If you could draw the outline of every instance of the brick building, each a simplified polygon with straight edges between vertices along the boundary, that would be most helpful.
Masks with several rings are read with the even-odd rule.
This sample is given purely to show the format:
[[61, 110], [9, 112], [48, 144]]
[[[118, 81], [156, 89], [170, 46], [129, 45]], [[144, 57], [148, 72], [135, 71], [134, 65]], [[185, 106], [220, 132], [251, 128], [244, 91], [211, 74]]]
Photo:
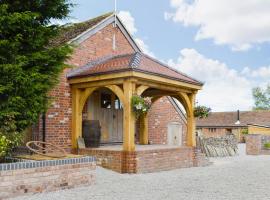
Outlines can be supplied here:
[[[177, 150], [183, 158], [172, 164], [172, 168], [200, 165], [202, 155], [194, 151], [195, 131], [193, 109], [195, 94], [202, 87], [201, 83], [177, 71], [142, 53], [120, 19], [113, 13], [109, 13], [81, 23], [73, 24], [64, 27], [59, 37], [52, 41], [52, 45], [58, 45], [70, 42], [74, 47], [74, 51], [66, 64], [72, 67], [64, 70], [60, 78], [60, 82], [50, 93], [53, 99], [52, 105], [33, 131], [34, 138], [58, 145], [67, 149], [77, 148], [77, 138], [81, 136], [83, 119], [99, 120], [101, 127], [101, 142], [105, 149], [104, 151], [89, 149], [80, 150], [80, 153], [95, 155], [102, 158], [108, 168], [121, 172], [153, 171], [153, 169], [145, 170], [139, 167], [138, 157], [150, 156], [153, 150], [139, 153], [135, 151], [135, 144], [166, 144], [183, 148]], [[153, 103], [148, 115], [135, 124], [135, 120], [130, 111], [130, 98], [126, 96], [136, 94], [144, 96], [151, 96]], [[172, 149], [166, 150], [155, 149], [156, 154], [167, 159], [167, 155], [175, 153]], [[123, 144], [123, 148], [116, 152], [109, 150], [107, 153], [106, 146], [114, 144]], [[187, 117], [180, 109], [176, 101], [181, 101], [186, 109]], [[118, 160], [116, 166], [112, 163]], [[163, 165], [164, 169], [170, 168]], [[106, 155], [110, 154], [109, 159]]]
[[243, 141], [243, 134], [248, 134], [246, 133], [253, 134], [263, 134], [270, 133], [269, 127], [270, 123], [269, 119], [270, 119], [270, 111], [238, 111], [234, 112], [211, 112], [207, 118], [199, 119], [196, 120], [196, 131], [200, 134], [206, 137], [216, 137], [223, 136], [227, 134], [235, 134], [239, 141]]

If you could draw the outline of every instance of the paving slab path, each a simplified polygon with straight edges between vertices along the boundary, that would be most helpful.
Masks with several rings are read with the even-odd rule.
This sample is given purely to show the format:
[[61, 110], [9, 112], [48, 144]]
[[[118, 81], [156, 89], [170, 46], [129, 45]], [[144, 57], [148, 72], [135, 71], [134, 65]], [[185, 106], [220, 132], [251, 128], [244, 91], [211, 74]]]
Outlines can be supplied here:
[[101, 168], [97, 168], [97, 182], [95, 185], [73, 189], [16, 198], [16, 200], [225, 200], [243, 200], [256, 200], [254, 199], [266, 200], [270, 200], [270, 156], [244, 156], [243, 146], [240, 147], [240, 156], [229, 158], [225, 158], [211, 159], [213, 165], [206, 167], [189, 168], [163, 172], [156, 173], [132, 175], [124, 174], [120, 174]]

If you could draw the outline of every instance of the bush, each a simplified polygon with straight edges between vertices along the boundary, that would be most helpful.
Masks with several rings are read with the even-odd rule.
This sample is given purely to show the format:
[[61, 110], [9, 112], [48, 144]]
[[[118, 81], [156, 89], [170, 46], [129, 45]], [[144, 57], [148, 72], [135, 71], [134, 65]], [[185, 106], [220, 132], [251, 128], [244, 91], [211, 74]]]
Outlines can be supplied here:
[[3, 123], [3, 126], [0, 127], [0, 162], [4, 160], [7, 156], [11, 156], [11, 154], [14, 148], [20, 145], [22, 141], [22, 134], [16, 131], [16, 126], [13, 117], [9, 117], [8, 120]]
[[244, 135], [248, 134], [248, 129], [242, 129], [241, 133]]
[[270, 143], [265, 143], [264, 146], [266, 148], [270, 148]]

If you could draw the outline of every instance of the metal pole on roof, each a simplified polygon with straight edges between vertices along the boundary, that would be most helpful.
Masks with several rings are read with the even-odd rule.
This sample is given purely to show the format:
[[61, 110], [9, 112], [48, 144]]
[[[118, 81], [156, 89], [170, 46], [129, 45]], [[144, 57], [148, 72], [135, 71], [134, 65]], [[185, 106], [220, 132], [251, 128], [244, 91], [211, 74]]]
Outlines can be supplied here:
[[[116, 19], [117, 5], [117, 0], [113, 1], [115, 2], [114, 8], [115, 18]], [[116, 22], [115, 20], [115, 24], [116, 26]]]
[[[116, 19], [117, 5], [117, 0], [114, 0], [114, 28], [116, 28]], [[114, 31], [113, 38], [113, 50], [117, 49], [116, 48], [116, 36]], [[116, 29], [115, 30], [116, 32]]]

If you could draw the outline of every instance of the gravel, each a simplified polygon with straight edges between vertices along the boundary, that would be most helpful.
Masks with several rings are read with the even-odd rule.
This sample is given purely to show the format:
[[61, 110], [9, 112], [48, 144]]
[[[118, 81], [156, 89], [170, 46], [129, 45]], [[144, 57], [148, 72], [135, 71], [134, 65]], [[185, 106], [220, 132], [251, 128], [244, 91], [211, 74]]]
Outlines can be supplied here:
[[242, 144], [240, 155], [232, 158], [225, 158], [211, 159], [213, 165], [206, 167], [189, 168], [163, 172], [156, 173], [132, 175], [124, 174], [120, 174], [101, 168], [97, 168], [97, 184], [87, 187], [82, 187], [74, 189], [48, 193], [39, 194], [31, 196], [19, 197], [18, 200], [93, 200], [151, 200], [181, 200], [181, 199], [194, 200], [198, 199], [203, 200], [243, 199], [247, 200], [262, 199], [270, 199], [269, 189], [270, 187], [270, 156], [244, 156], [244, 147]]

